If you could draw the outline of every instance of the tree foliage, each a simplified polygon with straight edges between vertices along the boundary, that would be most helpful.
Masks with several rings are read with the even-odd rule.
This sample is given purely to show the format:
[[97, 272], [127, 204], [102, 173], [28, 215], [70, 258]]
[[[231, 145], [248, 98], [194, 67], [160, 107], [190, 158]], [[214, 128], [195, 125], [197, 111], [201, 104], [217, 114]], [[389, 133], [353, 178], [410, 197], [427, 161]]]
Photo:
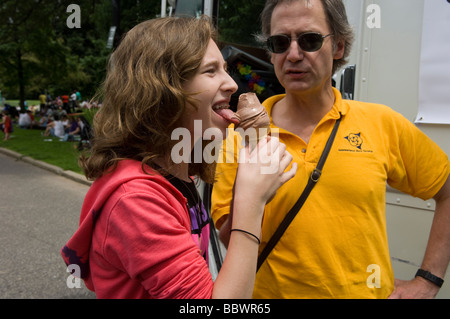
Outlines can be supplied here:
[[42, 90], [48, 90], [51, 94], [60, 95], [69, 93], [75, 88], [89, 92], [101, 76], [97, 71], [92, 72], [92, 67], [104, 69], [107, 53], [104, 49], [104, 43], [99, 43], [102, 36], [102, 31], [96, 24], [96, 18], [105, 21], [106, 16], [100, 9], [99, 1], [80, 1], [81, 15], [81, 29], [71, 29], [67, 27], [67, 6], [73, 1], [37, 0], [4, 0], [0, 6], [0, 69], [0, 86], [4, 95], [10, 98], [19, 98], [23, 104], [24, 99], [36, 99]]
[[[2, 95], [9, 99], [20, 99], [22, 103], [27, 99], [36, 99], [43, 90], [48, 91], [53, 96], [69, 94], [76, 88], [87, 98], [92, 97], [100, 85], [105, 75], [107, 59], [113, 49], [106, 46], [111, 25], [117, 25], [116, 35], [114, 45], [118, 44], [123, 34], [139, 22], [157, 17], [161, 10], [161, 0], [2, 0], [0, 4], [0, 88]], [[240, 0], [220, 0], [218, 24], [222, 41], [254, 45], [251, 35], [259, 30], [259, 16], [265, 0], [244, 1]], [[73, 12], [66, 10], [70, 4], [77, 4], [81, 10], [81, 28], [68, 28], [67, 20]]]
[[258, 46], [258, 43], [254, 40], [254, 35], [260, 32], [261, 27], [260, 20], [260, 14], [264, 6], [265, 0], [239, 1], [222, 0], [219, 4], [219, 15], [218, 24], [221, 40], [225, 42], [237, 43], [243, 45]]

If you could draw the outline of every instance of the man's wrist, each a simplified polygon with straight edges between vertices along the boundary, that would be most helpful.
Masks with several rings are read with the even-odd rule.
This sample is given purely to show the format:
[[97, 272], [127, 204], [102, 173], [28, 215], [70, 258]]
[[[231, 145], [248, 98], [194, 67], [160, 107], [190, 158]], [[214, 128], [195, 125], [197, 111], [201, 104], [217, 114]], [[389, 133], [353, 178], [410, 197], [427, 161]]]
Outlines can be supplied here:
[[441, 288], [444, 282], [445, 281], [441, 278], [437, 276], [432, 274], [431, 272], [421, 269], [419, 269], [416, 274], [415, 277], [419, 277], [423, 278], [432, 283], [438, 287]]

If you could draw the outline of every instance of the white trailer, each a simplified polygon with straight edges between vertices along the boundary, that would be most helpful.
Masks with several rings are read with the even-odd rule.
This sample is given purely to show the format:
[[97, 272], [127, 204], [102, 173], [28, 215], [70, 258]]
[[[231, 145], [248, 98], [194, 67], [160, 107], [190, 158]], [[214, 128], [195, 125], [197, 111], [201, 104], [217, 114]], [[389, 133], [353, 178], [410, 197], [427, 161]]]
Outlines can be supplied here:
[[[432, 139], [450, 156], [450, 1], [444, 0], [344, 0], [350, 22], [354, 27], [356, 37], [348, 69], [343, 70], [345, 81], [341, 75], [335, 77], [338, 87], [343, 89], [347, 95], [357, 100], [384, 104], [401, 113]], [[422, 261], [428, 239], [435, 205], [433, 200], [425, 202], [398, 192], [388, 187], [386, 209], [388, 233], [391, 255], [396, 278], [407, 280], [413, 278]], [[450, 275], [447, 271], [446, 282], [438, 294], [437, 298], [450, 298]]]

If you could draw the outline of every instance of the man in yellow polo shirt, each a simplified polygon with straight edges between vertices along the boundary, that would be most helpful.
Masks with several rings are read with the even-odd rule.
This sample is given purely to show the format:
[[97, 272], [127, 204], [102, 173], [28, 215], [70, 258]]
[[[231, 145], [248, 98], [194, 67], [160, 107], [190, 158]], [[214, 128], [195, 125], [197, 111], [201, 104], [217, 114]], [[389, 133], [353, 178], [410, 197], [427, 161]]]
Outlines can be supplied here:
[[[298, 164], [297, 175], [279, 189], [274, 199], [266, 205], [262, 229], [261, 251], [302, 192], [312, 171], [316, 166], [337, 119], [341, 117], [341, 123], [319, 181], [296, 216], [257, 273], [254, 298], [370, 298], [435, 297], [450, 260], [450, 184], [448, 180], [450, 165], [447, 155], [433, 142], [406, 119], [386, 106], [343, 100], [339, 92], [331, 87], [331, 75], [344, 64], [350, 50], [352, 36], [349, 26], [338, 26], [334, 21], [347, 22], [343, 1], [300, 0], [292, 1], [268, 0], [262, 16], [263, 34], [269, 39], [268, 46], [278, 79], [286, 90], [286, 94], [270, 98], [263, 103], [271, 118], [271, 130], [277, 133]], [[401, 191], [423, 199], [436, 198], [436, 210], [429, 242], [421, 268], [425, 271], [411, 281], [399, 282], [395, 287], [387, 240], [385, 214], [385, 197], [386, 183]], [[233, 141], [235, 133], [231, 131], [223, 154], [228, 158], [218, 165], [212, 197], [212, 215], [225, 244], [229, 235], [230, 203], [237, 162], [233, 158], [240, 143], [239, 137]], [[374, 269], [380, 274], [379, 281], [374, 282], [370, 276]]]

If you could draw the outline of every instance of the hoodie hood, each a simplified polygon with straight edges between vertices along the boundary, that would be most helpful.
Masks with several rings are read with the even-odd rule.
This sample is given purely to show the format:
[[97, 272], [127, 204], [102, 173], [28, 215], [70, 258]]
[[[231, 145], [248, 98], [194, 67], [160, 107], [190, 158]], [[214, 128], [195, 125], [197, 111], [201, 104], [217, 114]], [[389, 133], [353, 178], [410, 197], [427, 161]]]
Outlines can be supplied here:
[[103, 205], [113, 192], [123, 184], [131, 180], [138, 179], [143, 179], [152, 180], [159, 184], [163, 184], [181, 203], [186, 201], [182, 194], [174, 187], [159, 173], [148, 166], [144, 166], [147, 173], [143, 171], [141, 162], [133, 160], [122, 160], [113, 171], [105, 174], [93, 183], [86, 196], [82, 207], [78, 229], [61, 250], [62, 256], [67, 266], [72, 265], [79, 265], [81, 279], [87, 279], [89, 275], [89, 256], [95, 222], [102, 210]]

